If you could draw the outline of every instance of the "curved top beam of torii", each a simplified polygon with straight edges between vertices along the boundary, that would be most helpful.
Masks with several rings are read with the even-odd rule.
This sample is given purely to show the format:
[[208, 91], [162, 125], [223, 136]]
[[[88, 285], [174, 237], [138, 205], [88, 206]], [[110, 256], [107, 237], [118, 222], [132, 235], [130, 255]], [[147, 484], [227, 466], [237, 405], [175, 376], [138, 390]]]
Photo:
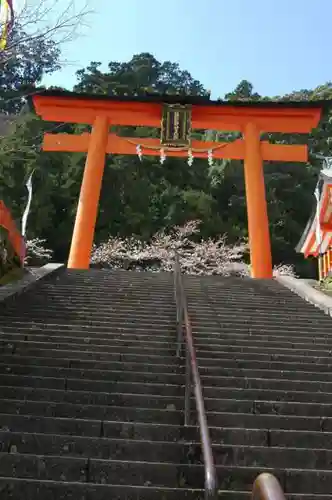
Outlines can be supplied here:
[[171, 96], [122, 97], [68, 92], [64, 91], [37, 91], [34, 96], [30, 99], [30, 103], [36, 114], [47, 121], [88, 124], [92, 124], [97, 116], [108, 116], [111, 125], [160, 127], [162, 108], [163, 104], [188, 104], [192, 106], [192, 128], [234, 131], [241, 131], [249, 121], [254, 122], [258, 129], [265, 132], [308, 133], [318, 125], [322, 111], [326, 105], [326, 101], [265, 101], [255, 102], [233, 101], [212, 101], [205, 97]]

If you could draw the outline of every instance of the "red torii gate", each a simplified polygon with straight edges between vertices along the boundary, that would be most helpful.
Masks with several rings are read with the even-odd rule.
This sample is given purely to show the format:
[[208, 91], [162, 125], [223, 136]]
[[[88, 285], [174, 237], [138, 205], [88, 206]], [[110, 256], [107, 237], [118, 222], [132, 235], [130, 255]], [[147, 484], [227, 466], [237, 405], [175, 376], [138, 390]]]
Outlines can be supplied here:
[[[207, 98], [197, 97], [169, 96], [126, 97], [80, 94], [64, 91], [42, 91], [33, 96], [32, 100], [35, 112], [43, 119], [49, 121], [92, 125], [92, 132], [79, 135], [61, 134], [45, 134], [43, 149], [47, 151], [87, 152], [87, 156], [68, 263], [69, 268], [88, 269], [90, 262], [106, 153], [156, 155], [165, 153], [169, 156], [186, 157], [193, 152], [195, 157], [207, 158], [212, 154], [215, 159], [223, 158], [244, 160], [249, 239], [252, 271], [253, 278], [272, 278], [272, 261], [263, 168], [263, 161], [307, 162], [307, 147], [303, 145], [276, 145], [260, 141], [261, 132], [308, 133], [318, 125], [324, 102], [244, 102], [240, 101], [232, 102], [211, 101]], [[161, 139], [144, 139], [120, 137], [109, 133], [110, 125], [161, 127]], [[190, 133], [192, 129], [204, 129], [242, 132], [244, 138], [230, 143], [207, 142], [191, 140]]]

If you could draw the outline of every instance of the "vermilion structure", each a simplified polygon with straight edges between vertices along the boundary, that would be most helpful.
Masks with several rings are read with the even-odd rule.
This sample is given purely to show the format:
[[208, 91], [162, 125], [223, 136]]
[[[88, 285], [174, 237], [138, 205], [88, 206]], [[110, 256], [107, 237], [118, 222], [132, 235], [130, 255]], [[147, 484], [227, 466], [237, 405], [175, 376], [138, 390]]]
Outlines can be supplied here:
[[304, 257], [317, 257], [319, 266], [319, 278], [321, 279], [327, 276], [332, 269], [332, 170], [328, 169], [324, 169], [320, 174], [316, 192], [317, 199], [313, 211], [305, 229], [297, 246], [296, 250], [304, 255]]
[[[256, 278], [272, 278], [272, 261], [264, 180], [263, 161], [276, 161], [307, 162], [307, 147], [303, 145], [284, 145], [261, 142], [262, 132], [308, 133], [319, 124], [323, 102], [231, 102], [211, 101], [207, 98], [175, 96], [158, 96], [136, 97], [100, 96], [59, 91], [42, 91], [33, 96], [32, 100], [35, 112], [45, 121], [86, 124], [92, 125], [91, 134], [74, 135], [66, 134], [45, 134], [44, 151], [86, 152], [87, 156], [68, 263], [68, 267], [85, 269], [89, 267], [90, 257], [93, 241], [106, 153], [156, 155], [162, 154], [186, 158], [192, 153], [195, 157], [208, 158], [212, 151], [214, 159], [224, 158], [244, 160], [244, 165], [252, 275]], [[188, 130], [203, 129], [241, 132], [243, 138], [231, 143], [192, 141], [181, 147], [163, 144], [159, 139], [142, 139], [118, 136], [110, 132], [110, 126], [139, 126], [161, 128], [163, 133], [165, 110], [166, 106], [185, 108]], [[169, 111], [174, 138], [178, 132], [180, 111]], [[173, 119], [179, 119], [176, 125]]]
[[9, 210], [6, 206], [4, 202], [0, 199], [0, 227], [4, 228], [8, 235], [8, 239], [15, 253], [19, 258], [23, 267], [24, 261], [26, 253], [26, 245], [24, 239], [19, 230], [18, 230]]

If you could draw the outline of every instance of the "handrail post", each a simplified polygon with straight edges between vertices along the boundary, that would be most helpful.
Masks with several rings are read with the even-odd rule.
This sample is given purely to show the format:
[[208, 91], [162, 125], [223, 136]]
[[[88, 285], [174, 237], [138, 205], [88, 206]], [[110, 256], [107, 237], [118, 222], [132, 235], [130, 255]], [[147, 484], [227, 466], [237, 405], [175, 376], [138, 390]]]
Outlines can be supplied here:
[[256, 479], [253, 486], [252, 495], [252, 500], [286, 500], [284, 493], [280, 484], [277, 478], [273, 474], [267, 473], [261, 473]]

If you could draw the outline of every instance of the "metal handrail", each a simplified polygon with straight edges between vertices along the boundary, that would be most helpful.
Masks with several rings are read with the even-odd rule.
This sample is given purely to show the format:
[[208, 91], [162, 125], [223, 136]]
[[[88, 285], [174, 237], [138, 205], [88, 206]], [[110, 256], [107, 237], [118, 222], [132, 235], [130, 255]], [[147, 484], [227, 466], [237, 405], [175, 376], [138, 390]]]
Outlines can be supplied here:
[[253, 486], [252, 495], [252, 500], [286, 500], [283, 490], [277, 478], [273, 474], [267, 473], [261, 473], [256, 479]]
[[[185, 380], [185, 397], [184, 426], [190, 425], [190, 403], [191, 399], [192, 383], [194, 391], [201, 443], [203, 454], [205, 473], [205, 500], [216, 500], [218, 496], [217, 476], [212, 451], [211, 441], [207, 421], [201, 383], [198, 368], [196, 354], [193, 340], [191, 323], [189, 318], [186, 295], [184, 289], [179, 259], [179, 255], [175, 252], [174, 283], [175, 296], [177, 311], [177, 347], [176, 352], [177, 356], [181, 356], [181, 349], [184, 343], [186, 357]], [[185, 334], [185, 342], [183, 342], [183, 331]]]
[[[190, 408], [192, 385], [193, 381], [194, 392], [204, 461], [205, 473], [205, 500], [217, 500], [218, 494], [217, 476], [213, 456], [210, 435], [206, 415], [201, 383], [192, 333], [192, 329], [188, 311], [186, 294], [184, 289], [179, 259], [179, 255], [175, 251], [174, 281], [174, 285], [177, 316], [177, 345], [176, 354], [180, 358], [183, 343], [185, 347], [186, 366], [185, 373], [185, 401], [184, 422], [185, 426], [190, 425]], [[267, 473], [262, 473], [256, 479], [253, 485], [252, 494], [252, 500], [286, 500], [283, 490], [278, 480], [273, 474]], [[185, 342], [183, 338], [183, 332], [185, 332]]]

